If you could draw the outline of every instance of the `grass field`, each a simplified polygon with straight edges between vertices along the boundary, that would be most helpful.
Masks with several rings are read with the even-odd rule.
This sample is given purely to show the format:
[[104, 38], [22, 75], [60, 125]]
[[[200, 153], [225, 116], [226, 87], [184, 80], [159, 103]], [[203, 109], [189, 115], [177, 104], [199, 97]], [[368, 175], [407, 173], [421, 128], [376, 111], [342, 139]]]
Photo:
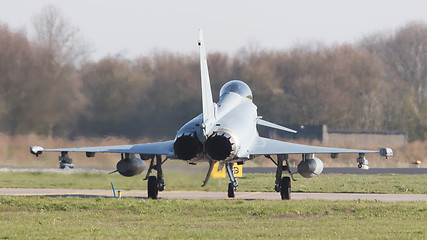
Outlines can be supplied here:
[[[334, 201], [310, 200], [291, 201], [233, 200], [159, 200], [124, 198], [120, 199], [108, 198], [67, 198], [0, 196], [0, 239], [44, 239], [48, 238], [63, 239], [199, 239], [395, 239], [427, 239], [427, 202]], [[427, 194], [427, 178], [423, 175], [388, 175], [323, 175], [310, 179], [299, 177], [297, 182], [293, 182], [293, 191], [308, 192], [350, 192], [373, 193], [418, 193]], [[47, 172], [0, 172], [1, 187], [36, 188], [109, 189], [111, 180], [117, 189], [146, 189], [146, 183], [141, 175], [129, 179], [115, 174], [70, 171], [66, 174]], [[226, 191], [228, 179], [212, 179], [206, 188], [200, 188], [204, 173], [171, 171], [166, 173], [167, 190], [191, 190]], [[273, 191], [274, 174], [246, 174], [244, 178], [239, 179], [239, 191]]]
[[[322, 175], [309, 179], [298, 177], [298, 181], [292, 183], [292, 191], [297, 192], [326, 192], [369, 193], [406, 193], [427, 194], [427, 179], [426, 175], [396, 175], [392, 174], [376, 175]], [[112, 181], [117, 189], [125, 190], [138, 189], [146, 189], [147, 181], [142, 181], [144, 175], [127, 178], [117, 174], [96, 173], [88, 172], [72, 172], [72, 169], [68, 174], [47, 172], [0, 172], [0, 181], [1, 187], [24, 188], [59, 188], [82, 189], [111, 189], [110, 181]], [[202, 189], [201, 184], [204, 178], [204, 173], [179, 171], [164, 172], [167, 186], [166, 190], [186, 190], [209, 191], [226, 191], [229, 179], [211, 179], [206, 187]], [[274, 183], [275, 179], [274, 174], [245, 174], [244, 177], [239, 179], [239, 191], [250, 191], [257, 192], [262, 191], [273, 191]]]
[[427, 239], [427, 202], [401, 202], [395, 203], [367, 201], [322, 201], [314, 200], [292, 201], [196, 200], [161, 200], [94, 198], [88, 199], [74, 198], [20, 197], [0, 196], [0, 239], [41, 239], [48, 238], [63, 239], [67, 238], [86, 239], [265, 239]]

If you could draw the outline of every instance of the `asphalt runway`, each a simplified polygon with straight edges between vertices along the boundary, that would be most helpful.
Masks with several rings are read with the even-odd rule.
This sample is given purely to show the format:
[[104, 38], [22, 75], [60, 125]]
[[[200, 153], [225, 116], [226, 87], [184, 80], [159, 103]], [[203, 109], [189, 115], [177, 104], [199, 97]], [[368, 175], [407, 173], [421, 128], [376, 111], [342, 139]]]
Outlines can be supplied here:
[[[328, 200], [367, 200], [390, 201], [427, 201], [427, 194], [371, 194], [349, 193], [309, 193], [293, 192], [291, 196], [292, 200], [303, 200], [307, 199]], [[0, 188], [0, 195], [21, 196], [40, 196], [63, 197], [68, 197], [75, 196], [84, 198], [97, 197], [113, 197], [112, 190], [61, 189], [34, 189], [12, 188]], [[183, 191], [165, 191], [163, 192], [159, 192], [159, 199], [229, 199], [226, 192]], [[236, 192], [236, 197], [233, 199], [254, 200], [258, 199], [267, 200], [280, 200], [280, 194], [275, 192]], [[147, 198], [147, 192], [140, 190], [123, 190], [121, 196], [123, 197], [142, 198]]]
[[[314, 199], [325, 200], [368, 200], [391, 201], [427, 201], [427, 194], [372, 194], [350, 193], [310, 193], [292, 192], [292, 200]], [[25, 196], [45, 196], [60, 197], [75, 196], [87, 198], [88, 197], [113, 197], [113, 190], [90, 190], [82, 189], [78, 190], [68, 189], [33, 189], [11, 188], [0, 188], [0, 195]], [[356, 168], [325, 168], [322, 174], [427, 174], [427, 168], [372, 168], [368, 170], [363, 170]], [[183, 191], [182, 191], [165, 191], [159, 193], [159, 198], [168, 199], [228, 199], [226, 192]], [[280, 194], [275, 192], [236, 192], [236, 199], [253, 200], [257, 199], [272, 200], [280, 200]], [[57, 169], [36, 169], [4, 168], [0, 168], [0, 171], [51, 171], [67, 173], [78, 171], [87, 171], [87, 169], [81, 169], [65, 170]], [[123, 197], [143, 198], [147, 198], [147, 192], [139, 190], [126, 190], [121, 192]], [[243, 168], [244, 173], [273, 173], [277, 170], [274, 168]], [[95, 171], [106, 171], [104, 170], [92, 170]]]

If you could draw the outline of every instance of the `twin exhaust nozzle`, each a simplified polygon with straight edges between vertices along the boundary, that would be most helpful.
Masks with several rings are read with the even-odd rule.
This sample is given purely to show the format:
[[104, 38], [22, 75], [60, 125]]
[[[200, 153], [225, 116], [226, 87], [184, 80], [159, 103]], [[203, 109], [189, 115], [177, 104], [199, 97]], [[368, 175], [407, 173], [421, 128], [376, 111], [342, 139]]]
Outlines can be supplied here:
[[206, 154], [210, 159], [218, 161], [223, 160], [234, 157], [238, 151], [238, 147], [235, 140], [232, 135], [224, 131], [217, 131], [210, 136], [205, 143], [205, 146], [200, 142], [195, 133], [183, 134], [175, 140], [174, 147], [175, 156], [179, 159], [186, 160], [190, 160], [198, 156], [205, 150]]

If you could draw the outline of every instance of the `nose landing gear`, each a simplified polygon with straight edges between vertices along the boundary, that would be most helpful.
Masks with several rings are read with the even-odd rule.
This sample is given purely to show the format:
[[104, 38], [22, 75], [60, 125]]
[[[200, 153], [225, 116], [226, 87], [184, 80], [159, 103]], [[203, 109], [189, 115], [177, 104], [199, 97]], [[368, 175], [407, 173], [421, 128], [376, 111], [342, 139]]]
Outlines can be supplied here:
[[230, 182], [228, 186], [228, 197], [230, 198], [234, 198], [235, 196], [235, 192], [237, 189], [238, 184], [237, 180], [234, 176], [234, 170], [233, 168], [234, 164], [232, 163], [226, 163], [226, 170], [229, 176], [230, 180]]

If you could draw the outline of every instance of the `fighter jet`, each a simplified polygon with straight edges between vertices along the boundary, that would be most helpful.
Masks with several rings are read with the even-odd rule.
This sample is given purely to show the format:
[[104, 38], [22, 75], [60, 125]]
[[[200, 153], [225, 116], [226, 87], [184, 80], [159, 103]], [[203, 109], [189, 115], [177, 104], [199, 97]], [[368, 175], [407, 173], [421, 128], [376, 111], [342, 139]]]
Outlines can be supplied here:
[[[68, 152], [85, 152], [87, 157], [94, 157], [96, 153], [121, 153], [121, 159], [117, 164], [115, 171], [126, 177], [141, 174], [145, 167], [145, 161], [151, 161], [144, 180], [148, 180], [148, 197], [154, 199], [158, 198], [158, 192], [165, 189], [162, 166], [168, 158], [184, 161], [193, 164], [204, 161], [209, 163], [209, 169], [202, 186], [206, 186], [214, 165], [217, 161], [226, 168], [230, 181], [228, 188], [228, 197], [233, 198], [238, 185], [233, 173], [233, 163], [242, 164], [258, 156], [264, 156], [274, 162], [277, 167], [274, 190], [281, 193], [281, 199], [291, 199], [291, 179], [295, 180], [287, 157], [291, 154], [298, 154], [302, 156], [297, 168], [297, 173], [307, 178], [319, 175], [323, 169], [323, 162], [314, 154], [331, 154], [331, 158], [335, 158], [341, 153], [358, 153], [357, 163], [359, 168], [368, 169], [368, 162], [365, 157], [365, 153], [378, 153], [382, 156], [387, 158], [393, 155], [393, 151], [388, 148], [383, 148], [378, 151], [366, 150], [333, 148], [296, 144], [260, 137], [257, 130], [258, 125], [293, 133], [297, 131], [263, 120], [257, 113], [257, 107], [253, 102], [253, 95], [249, 86], [241, 80], [231, 80], [223, 85], [219, 94], [220, 98], [218, 103], [213, 102], [204, 41], [202, 31], [200, 30], [198, 43], [200, 54], [201, 80], [202, 113], [189, 121], [179, 129], [174, 139], [168, 141], [131, 145], [45, 149], [39, 146], [30, 147], [30, 152], [37, 156], [45, 152], [60, 152], [59, 159], [63, 166], [71, 164], [73, 160], [69, 157]], [[283, 172], [287, 172], [291, 175], [282, 177]], [[152, 170], [158, 171], [156, 175], [152, 175]]]

